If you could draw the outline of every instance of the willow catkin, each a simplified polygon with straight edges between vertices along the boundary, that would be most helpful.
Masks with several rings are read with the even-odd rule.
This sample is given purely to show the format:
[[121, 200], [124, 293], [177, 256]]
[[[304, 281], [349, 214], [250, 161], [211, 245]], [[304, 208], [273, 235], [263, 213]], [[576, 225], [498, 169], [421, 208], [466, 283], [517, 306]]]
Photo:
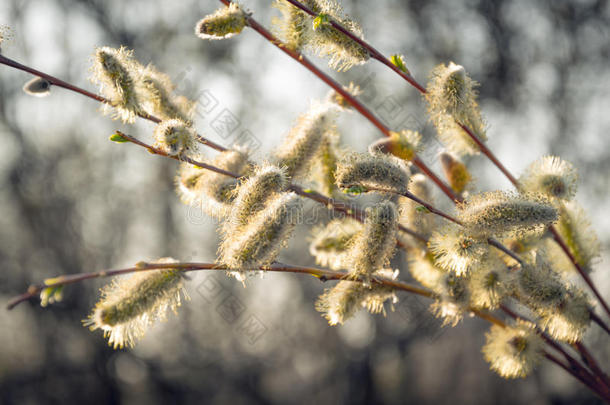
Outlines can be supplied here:
[[338, 163], [335, 175], [337, 186], [345, 192], [366, 192], [369, 190], [380, 190], [400, 194], [404, 194], [408, 189], [410, 171], [403, 161], [393, 156], [378, 153], [374, 154], [360, 153], [355, 152], [344, 155]]
[[[408, 228], [413, 230], [428, 239], [432, 231], [436, 225], [436, 216], [421, 211], [420, 204], [406, 197], [399, 197], [400, 209], [400, 223]], [[429, 181], [422, 173], [418, 173], [410, 177], [408, 188], [409, 192], [423, 201], [433, 204], [433, 199]], [[422, 242], [412, 237], [413, 242], [420, 243]]]
[[313, 229], [312, 234], [312, 238], [309, 249], [310, 254], [314, 256], [317, 264], [334, 270], [347, 269], [350, 256], [350, 248], [358, 233], [362, 231], [363, 225], [358, 221], [347, 217], [330, 221], [326, 226], [319, 226]]
[[442, 326], [449, 325], [456, 326], [463, 317], [465, 313], [469, 311], [469, 307], [471, 296], [471, 292], [469, 288], [467, 277], [460, 277], [451, 272], [445, 272], [440, 278], [438, 283], [433, 290], [437, 293], [438, 297], [430, 306], [431, 312], [438, 318], [442, 318]]
[[434, 257], [436, 265], [445, 270], [453, 272], [458, 276], [466, 275], [472, 270], [483, 263], [483, 257], [489, 253], [489, 246], [486, 241], [475, 238], [469, 234], [468, 230], [456, 224], [449, 224], [433, 233], [428, 243], [429, 248]]
[[233, 1], [229, 6], [223, 7], [212, 14], [208, 15], [199, 21], [195, 28], [195, 34], [202, 39], [215, 40], [226, 39], [231, 37], [240, 33], [246, 25], [246, 15], [240, 6]]
[[[564, 241], [574, 259], [586, 272], [590, 273], [594, 265], [600, 256], [600, 243], [592, 226], [591, 222], [583, 208], [575, 202], [575, 200], [559, 205], [559, 219], [556, 225], [557, 231]], [[565, 254], [559, 252], [551, 257], [554, 264], [560, 269], [567, 269], [567, 271], [574, 271], [574, 267]], [[564, 265], [559, 264], [563, 260]]]
[[587, 295], [581, 290], [575, 287], [570, 286], [558, 304], [554, 306], [544, 307], [537, 307], [536, 312], [540, 319], [539, 324], [553, 339], [568, 343], [572, 343], [581, 341], [590, 324], [591, 304]]
[[93, 58], [93, 64], [91, 68], [92, 74], [91, 81], [98, 85], [103, 96], [109, 100], [109, 104], [104, 104], [104, 112], [114, 111], [114, 118], [119, 118], [124, 122], [133, 123], [137, 115], [144, 112], [137, 90], [137, 84], [142, 67], [133, 57], [133, 52], [125, 47], [121, 47], [117, 49], [109, 47], [96, 48]]
[[[273, 7], [279, 10], [283, 16], [272, 18], [273, 32], [280, 38], [287, 48], [296, 51], [301, 51], [306, 44], [313, 28], [313, 20], [309, 15], [285, 0], [275, 0]], [[318, 0], [305, 0], [300, 2], [318, 14], [322, 11]]]
[[544, 341], [536, 331], [534, 324], [524, 321], [518, 320], [512, 325], [508, 325], [504, 327], [497, 325], [492, 325], [490, 330], [486, 335], [486, 342], [482, 350], [486, 361], [490, 364], [490, 368], [505, 378], [512, 378], [525, 377], [530, 374], [543, 358]]
[[561, 199], [567, 201], [572, 199], [576, 195], [578, 175], [576, 170], [572, 164], [555, 156], [545, 156], [526, 167], [525, 171], [519, 179], [520, 188], [525, 192], [533, 192], [542, 193], [551, 198]]
[[153, 263], [167, 263], [168, 269], [136, 272], [130, 276], [113, 280], [112, 283], [103, 288], [101, 298], [94, 308], [91, 314], [83, 323], [92, 330], [100, 329], [104, 331], [104, 337], [108, 337], [108, 343], [115, 348], [133, 347], [151, 325], [160, 320], [164, 320], [168, 309], [175, 312], [181, 303], [181, 295], [187, 297], [183, 285], [183, 272], [171, 268], [171, 264], [178, 262], [170, 258], [162, 258]]
[[246, 270], [258, 269], [262, 266], [270, 265], [275, 259], [291, 234], [299, 218], [301, 205], [300, 197], [291, 192], [279, 193], [266, 205], [264, 209], [256, 213], [239, 232], [227, 234], [221, 244], [219, 250], [220, 263], [227, 266], [231, 271], [242, 272]]
[[176, 119], [180, 120], [188, 124], [192, 124], [192, 117], [195, 107], [195, 103], [182, 96], [177, 96], [173, 94], [175, 87], [168, 75], [158, 71], [153, 65], [149, 64], [142, 72], [138, 81], [138, 91], [141, 96], [143, 109], [149, 114], [157, 117], [163, 120]]
[[396, 207], [394, 203], [389, 201], [384, 201], [372, 207], [367, 208], [364, 229], [355, 237], [350, 249], [348, 265], [349, 269], [349, 274], [351, 278], [361, 278], [366, 284], [370, 279], [372, 273], [387, 266], [395, 250], [398, 226], [398, 215]]
[[155, 127], [154, 134], [154, 146], [160, 149], [171, 156], [187, 155], [195, 153], [197, 150], [196, 131], [187, 123], [178, 119], [171, 119], [162, 121]]
[[500, 191], [496, 191], [474, 195], [458, 206], [458, 218], [473, 236], [483, 238], [495, 236], [507, 236], [542, 231], [547, 226], [555, 222], [558, 217], [557, 211], [546, 198], [538, 194], [524, 194], [518, 195]]
[[[238, 179], [218, 173], [200, 168], [184, 162], [181, 166], [180, 173], [176, 180], [177, 191], [184, 203], [188, 205], [195, 205], [201, 207], [206, 214], [219, 219], [224, 219], [231, 211], [233, 202], [236, 196], [235, 190], [238, 185]], [[212, 161], [211, 165], [238, 175], [244, 175], [249, 167], [247, 152], [234, 150], [220, 152]]]
[[471, 272], [468, 284], [471, 294], [470, 302], [472, 307], [493, 310], [499, 307], [505, 297], [512, 295], [515, 291], [516, 285], [515, 275], [495, 252], [491, 252], [483, 259], [483, 263]]
[[[358, 282], [343, 280], [333, 287], [326, 290], [318, 299], [315, 304], [316, 308], [328, 321], [330, 325], [342, 324], [354, 316], [360, 309], [365, 308], [371, 313], [385, 313], [384, 305], [386, 301], [390, 301], [392, 305], [399, 301], [394, 291], [392, 288], [382, 284], [373, 284], [368, 286]], [[390, 279], [394, 279], [398, 276], [398, 272], [393, 272], [388, 269], [381, 269], [373, 274], [376, 277], [380, 277]]]
[[363, 38], [362, 29], [358, 23], [345, 15], [340, 5], [336, 2], [325, 0], [309, 0], [302, 2], [313, 11], [320, 15], [314, 19], [307, 14], [288, 2], [281, 0], [273, 5], [282, 12], [282, 17], [273, 19], [275, 30], [279, 37], [284, 40], [289, 48], [295, 50], [307, 50], [321, 57], [329, 57], [329, 66], [338, 71], [345, 71], [356, 65], [364, 64], [369, 58], [369, 53], [365, 48], [341, 32], [333, 28], [329, 22], [332, 19], [343, 26], [347, 30], [357, 37]]
[[326, 138], [329, 139], [335, 136], [335, 123], [338, 111], [333, 104], [325, 102], [315, 102], [306, 113], [301, 115], [298, 119], [296, 124], [290, 131], [274, 154], [277, 166], [285, 168], [287, 176], [293, 178], [305, 177], [308, 171]]
[[481, 117], [475, 89], [477, 84], [467, 75], [463, 67], [452, 62], [447, 66], [441, 64], [432, 71], [425, 96], [428, 106], [428, 112], [437, 130], [439, 138], [450, 151], [458, 155], [475, 154], [479, 152], [478, 146], [457, 123], [465, 125], [471, 129], [476, 137], [485, 142], [487, 138], [485, 124]]
[[279, 193], [285, 191], [288, 184], [285, 171], [275, 166], [267, 164], [261, 166], [253, 170], [253, 174], [241, 182], [235, 190], [236, 195], [233, 202], [229, 216], [223, 227], [224, 234], [239, 233], [249, 223], [251, 218], [257, 213], [265, 208], [267, 201], [273, 198]]

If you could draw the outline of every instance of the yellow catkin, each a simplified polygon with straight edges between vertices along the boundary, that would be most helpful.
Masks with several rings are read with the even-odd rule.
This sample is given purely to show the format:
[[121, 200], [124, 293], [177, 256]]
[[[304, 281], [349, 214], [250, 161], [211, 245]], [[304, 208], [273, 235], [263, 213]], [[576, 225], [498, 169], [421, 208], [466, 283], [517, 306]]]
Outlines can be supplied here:
[[215, 40], [226, 39], [231, 37], [240, 33], [246, 25], [246, 15], [239, 5], [233, 2], [229, 6], [221, 8], [214, 13], [205, 17], [198, 22], [195, 28], [195, 32], [198, 37], [202, 39]]

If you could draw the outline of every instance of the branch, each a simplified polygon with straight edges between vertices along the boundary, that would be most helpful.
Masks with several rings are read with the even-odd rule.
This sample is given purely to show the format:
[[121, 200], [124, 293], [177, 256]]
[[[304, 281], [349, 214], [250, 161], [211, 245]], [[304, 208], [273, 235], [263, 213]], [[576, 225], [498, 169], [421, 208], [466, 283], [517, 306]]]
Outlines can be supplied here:
[[[150, 263], [142, 262], [133, 267], [113, 270], [104, 270], [96, 272], [65, 275], [50, 279], [51, 281], [31, 285], [26, 292], [10, 300], [6, 308], [10, 310], [19, 304], [38, 295], [43, 289], [57, 287], [97, 278], [104, 278], [138, 272], [172, 268], [186, 272], [207, 270], [212, 271], [224, 271], [229, 270], [226, 266], [217, 264], [192, 262], [178, 263]], [[322, 281], [337, 280], [343, 280], [348, 276], [348, 272], [335, 271], [310, 267], [295, 266], [278, 263], [268, 266], [262, 266], [256, 269], [243, 269], [249, 271], [263, 271], [308, 274], [318, 278]], [[372, 282], [399, 290], [430, 298], [436, 296], [433, 292], [404, 282], [378, 277], [371, 277]], [[350, 279], [350, 281], [363, 282], [362, 279]]]
[[[309, 59], [299, 52], [292, 50], [255, 20], [251, 15], [246, 15], [246, 21], [247, 25], [258, 33], [263, 37], [310, 71], [339, 94], [357, 111], [369, 121], [386, 137], [390, 137], [392, 131], [384, 124], [365, 106], [333, 79], [315, 66]], [[440, 178], [420, 159], [416, 156], [412, 162], [416, 166], [425, 174], [453, 201], [461, 201], [460, 197], [455, 195], [452, 189]], [[232, 3], [230, 0], [219, 0], [224, 4], [228, 6]]]
[[[376, 49], [365, 41], [359, 38], [330, 18], [329, 23], [336, 29], [366, 49], [371, 57], [379, 61], [398, 74], [421, 93], [424, 94], [428, 91], [418, 83], [410, 74], [402, 71]], [[610, 316], [610, 308], [595, 286], [590, 278], [582, 268], [576, 261], [553, 225], [549, 228], [553, 234], [556, 241], [571, 261], [580, 275], [592, 291], [601, 304], [608, 315]], [[519, 186], [518, 181], [498, 159], [491, 151], [472, 131], [469, 127], [461, 123], [456, 120], [456, 122], [477, 145], [480, 150], [506, 177], [518, 190]], [[317, 17], [318, 14], [296, 0], [285, 0], [293, 5], [313, 17]], [[460, 199], [452, 198], [452, 200], [458, 201]], [[226, 4], [226, 0], [221, 0]], [[607, 329], [606, 325], [603, 329]]]
[[[315, 191], [305, 190], [300, 186], [295, 184], [289, 184], [288, 189], [303, 197], [325, 205], [331, 209], [340, 212], [361, 222], [367, 216], [363, 210], [325, 196]], [[230, 177], [237, 178], [242, 177], [236, 174], [202, 162], [196, 161], [184, 155], [172, 155], [160, 149], [148, 144], [120, 131], [115, 132], [128, 141], [132, 143], [145, 148], [152, 154], [167, 157], [182, 162], [186, 162], [204, 169], [210, 170]], [[398, 225], [398, 229], [422, 241], [426, 242], [427, 240], [424, 236], [402, 225]], [[402, 248], [406, 246], [401, 242], [397, 240], [397, 244]]]

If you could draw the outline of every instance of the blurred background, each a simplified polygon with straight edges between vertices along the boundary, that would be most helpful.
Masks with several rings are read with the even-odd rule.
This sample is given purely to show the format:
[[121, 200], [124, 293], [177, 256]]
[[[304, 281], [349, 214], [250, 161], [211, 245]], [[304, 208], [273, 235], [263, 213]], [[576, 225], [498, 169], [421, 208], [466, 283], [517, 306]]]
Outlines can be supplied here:
[[[178, 163], [149, 154], [134, 145], [109, 143], [108, 136], [117, 129], [150, 141], [154, 124], [141, 120], [129, 127], [102, 115], [96, 102], [55, 87], [47, 98], [28, 97], [20, 88], [31, 76], [0, 65], [0, 402], [8, 404], [67, 403], [352, 403], [493, 404], [512, 403], [554, 404], [597, 403], [595, 397], [561, 370], [546, 363], [526, 380], [506, 381], [489, 370], [480, 352], [488, 325], [477, 319], [466, 319], [454, 328], [444, 328], [427, 313], [428, 301], [403, 295], [396, 309], [385, 317], [361, 313], [342, 327], [329, 327], [312, 304], [326, 286], [310, 277], [274, 273], [250, 280], [247, 288], [220, 273], [192, 273], [187, 288], [192, 299], [178, 313], [152, 329], [134, 350], [111, 350], [99, 332], [91, 333], [80, 324], [98, 298], [101, 279], [67, 287], [64, 301], [43, 310], [35, 299], [9, 312], [4, 307], [9, 298], [25, 290], [29, 284], [55, 275], [122, 267], [168, 255], [184, 261], [214, 261], [217, 245], [216, 222], [180, 203], [172, 188]], [[362, 24], [367, 40], [385, 54], [402, 53], [411, 72], [422, 83], [436, 63], [456, 61], [481, 83], [480, 102], [489, 126], [489, 146], [515, 175], [542, 154], [556, 154], [574, 163], [580, 172], [579, 202], [587, 209], [604, 247], [604, 257], [593, 276], [605, 297], [610, 297], [607, 249], [610, 243], [610, 147], [610, 69], [610, 8], [606, 0], [532, 1], [345, 0], [344, 9]], [[96, 46], [129, 46], [142, 63], [152, 63], [172, 77], [180, 92], [198, 102], [196, 125], [199, 132], [223, 145], [246, 144], [255, 150], [255, 158], [262, 160], [314, 98], [323, 98], [329, 90], [307, 71], [249, 29], [231, 40], [208, 42], [197, 39], [192, 32], [197, 21], [220, 6], [216, 1], [4, 0], [0, 3], [0, 25], [10, 25], [13, 38], [1, 45], [6, 56], [96, 92], [89, 80], [90, 57]], [[419, 94], [387, 69], [372, 61], [340, 75], [327, 69], [325, 60], [312, 59], [345, 85], [352, 80], [364, 89], [361, 99], [394, 129], [420, 129], [429, 145], [422, 157], [437, 169], [438, 149]], [[361, 151], [379, 136], [374, 127], [355, 113], [340, 117], [342, 141]], [[279, 260], [308, 266], [315, 262], [308, 252], [309, 226], [302, 225]], [[481, 190], [511, 187], [483, 156], [472, 159]], [[610, 347], [594, 326], [585, 337], [602, 364], [610, 364]], [[243, 1], [266, 26], [278, 12], [270, 7], [271, 1]], [[404, 269], [401, 278], [408, 280], [404, 256], [397, 255], [393, 267]]]

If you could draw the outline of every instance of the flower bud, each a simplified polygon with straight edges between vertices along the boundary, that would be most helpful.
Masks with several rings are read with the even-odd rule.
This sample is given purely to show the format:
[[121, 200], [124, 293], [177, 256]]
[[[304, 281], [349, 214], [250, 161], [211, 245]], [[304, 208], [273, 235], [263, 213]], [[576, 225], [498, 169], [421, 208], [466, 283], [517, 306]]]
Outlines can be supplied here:
[[440, 155], [440, 160], [446, 178], [453, 191], [459, 194], [465, 191], [466, 188], [472, 179], [471, 175], [465, 164], [450, 154], [445, 152]]
[[421, 151], [421, 135], [418, 131], [405, 130], [398, 132], [391, 131], [391, 136], [386, 138], [381, 139], [370, 145], [369, 150], [372, 154], [376, 153], [386, 153], [391, 154], [401, 159], [409, 161], [413, 160], [416, 156], [417, 153]]
[[35, 77], [26, 83], [23, 87], [23, 91], [27, 94], [37, 97], [44, 97], [50, 94], [51, 83], [45, 79], [39, 77]]

